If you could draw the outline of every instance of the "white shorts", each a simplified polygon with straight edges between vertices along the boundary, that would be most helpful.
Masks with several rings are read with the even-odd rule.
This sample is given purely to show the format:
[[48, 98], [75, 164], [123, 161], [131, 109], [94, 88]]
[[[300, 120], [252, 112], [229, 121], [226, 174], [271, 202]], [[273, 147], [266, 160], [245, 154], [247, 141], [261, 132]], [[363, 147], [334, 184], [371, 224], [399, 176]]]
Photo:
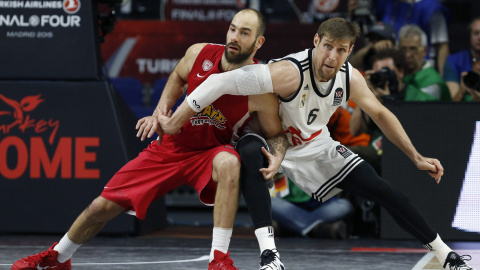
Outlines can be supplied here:
[[334, 187], [338, 184], [358, 165], [363, 161], [359, 156], [338, 142], [331, 139], [328, 141], [322, 140], [318, 142], [314, 141], [308, 144], [296, 147], [289, 147], [284, 160], [279, 171], [285, 173], [298, 187], [318, 201], [324, 202], [341, 191], [341, 189]]

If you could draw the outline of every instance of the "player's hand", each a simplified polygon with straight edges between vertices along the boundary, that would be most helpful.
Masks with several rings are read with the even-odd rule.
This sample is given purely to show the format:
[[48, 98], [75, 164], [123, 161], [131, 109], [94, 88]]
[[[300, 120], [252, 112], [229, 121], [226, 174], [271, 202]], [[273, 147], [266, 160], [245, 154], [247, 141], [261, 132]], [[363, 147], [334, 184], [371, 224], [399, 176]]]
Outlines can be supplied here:
[[275, 156], [270, 153], [263, 147], [262, 148], [262, 153], [267, 157], [268, 163], [269, 164], [267, 168], [261, 168], [260, 171], [262, 174], [265, 180], [271, 180], [281, 165], [282, 159]]
[[135, 129], [139, 130], [135, 136], [140, 137], [141, 141], [143, 141], [147, 138], [151, 138], [154, 134], [156, 132], [159, 136], [159, 137], [163, 136], [163, 133], [161, 127], [156, 118], [156, 117], [152, 116], [149, 116], [139, 119], [136, 125]]
[[415, 163], [418, 169], [427, 171], [429, 175], [435, 179], [437, 184], [440, 183], [441, 177], [442, 177], [444, 173], [444, 169], [439, 160], [437, 159], [431, 158], [421, 157], [421, 159]]
[[173, 135], [180, 133], [181, 130], [179, 129], [182, 127], [178, 128], [174, 127], [170, 122], [170, 119], [174, 111], [170, 110], [169, 110], [167, 114], [167, 109], [165, 108], [162, 113], [159, 114], [157, 118], [158, 121], [164, 134]]

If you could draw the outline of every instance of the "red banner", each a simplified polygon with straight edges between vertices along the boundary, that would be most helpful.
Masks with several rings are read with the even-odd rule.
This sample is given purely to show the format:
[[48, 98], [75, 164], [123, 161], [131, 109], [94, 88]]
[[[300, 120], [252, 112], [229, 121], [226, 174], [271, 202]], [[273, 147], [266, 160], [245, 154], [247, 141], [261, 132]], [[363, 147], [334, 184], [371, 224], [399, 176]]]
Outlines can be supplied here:
[[[229, 22], [187, 22], [165, 21], [143, 21], [125, 20], [117, 22], [114, 31], [106, 37], [106, 42], [101, 46], [104, 63], [110, 77], [136, 77], [144, 83], [152, 84], [161, 77], [167, 77], [184, 54], [188, 47], [196, 43], [212, 43], [225, 44]], [[263, 62], [305, 49], [313, 46], [313, 39], [318, 26], [311, 24], [288, 23], [268, 24], [265, 35], [266, 41], [262, 48], [257, 52], [256, 58]]]

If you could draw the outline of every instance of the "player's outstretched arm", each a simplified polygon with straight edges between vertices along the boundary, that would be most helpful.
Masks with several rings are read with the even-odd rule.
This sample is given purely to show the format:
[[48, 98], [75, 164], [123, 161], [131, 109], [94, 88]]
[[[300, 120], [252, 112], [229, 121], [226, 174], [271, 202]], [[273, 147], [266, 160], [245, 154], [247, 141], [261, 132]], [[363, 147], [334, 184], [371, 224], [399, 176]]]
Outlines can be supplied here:
[[416, 150], [401, 124], [395, 115], [382, 105], [369, 89], [363, 77], [358, 70], [353, 69], [351, 84], [351, 98], [363, 111], [369, 115], [390, 141], [402, 150], [412, 161], [416, 165], [418, 169], [427, 171], [439, 184], [444, 170], [440, 162], [436, 159], [424, 157]]
[[230, 71], [218, 74], [212, 74], [190, 94], [176, 111], [171, 118], [162, 116], [159, 118], [163, 131], [167, 134], [175, 134], [179, 132], [181, 128], [188, 120], [192, 116], [197, 112], [201, 111], [207, 106], [224, 94], [237, 95], [253, 95], [271, 93], [274, 91], [281, 96], [285, 97], [296, 91], [300, 84], [300, 76], [298, 70], [288, 61], [281, 61], [266, 65], [250, 65]]

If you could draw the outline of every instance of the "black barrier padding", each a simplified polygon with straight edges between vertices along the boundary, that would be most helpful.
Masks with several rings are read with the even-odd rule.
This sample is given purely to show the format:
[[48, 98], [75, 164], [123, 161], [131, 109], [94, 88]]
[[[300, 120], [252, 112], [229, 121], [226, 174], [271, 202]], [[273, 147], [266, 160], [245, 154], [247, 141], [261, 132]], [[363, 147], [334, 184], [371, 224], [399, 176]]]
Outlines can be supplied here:
[[[95, 198], [101, 193], [106, 182], [128, 161], [136, 156], [144, 146], [135, 136], [136, 118], [126, 105], [116, 101], [116, 97], [105, 82], [52, 82], [34, 81], [26, 82], [4, 81], [0, 83], [0, 156], [0, 183], [0, 204], [4, 206], [4, 210], [0, 211], [0, 232], [31, 233], [61, 233], [66, 232], [80, 212]], [[141, 228], [135, 217], [121, 214], [104, 228], [103, 233], [137, 233]], [[49, 165], [41, 165], [38, 170], [38, 157], [46, 154], [50, 163], [54, 164], [55, 154], [60, 161], [55, 169], [45, 169]], [[163, 226], [166, 222], [162, 199], [154, 214], [162, 217]]]
[[[439, 159], [445, 170], [445, 174], [442, 178], [441, 183], [437, 185], [431, 177], [425, 172], [417, 170], [414, 164], [395, 146], [387, 139], [383, 139], [382, 173], [384, 178], [405, 193], [428, 221], [436, 232], [445, 240], [480, 240], [480, 234], [475, 232], [467, 232], [452, 227], [452, 225], [465, 176], [467, 165], [472, 148], [473, 138], [476, 122], [480, 120], [480, 105], [473, 103], [448, 103], [413, 102], [409, 103], [390, 103], [385, 105], [398, 117], [414, 145], [422, 155]], [[401, 229], [383, 208], [381, 214], [381, 237], [392, 239], [411, 239], [412, 237]], [[479, 221], [480, 216], [474, 218]], [[480, 184], [480, 174], [478, 178]]]

